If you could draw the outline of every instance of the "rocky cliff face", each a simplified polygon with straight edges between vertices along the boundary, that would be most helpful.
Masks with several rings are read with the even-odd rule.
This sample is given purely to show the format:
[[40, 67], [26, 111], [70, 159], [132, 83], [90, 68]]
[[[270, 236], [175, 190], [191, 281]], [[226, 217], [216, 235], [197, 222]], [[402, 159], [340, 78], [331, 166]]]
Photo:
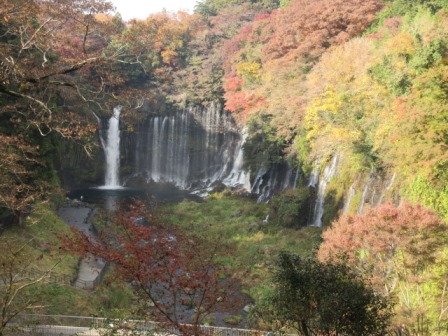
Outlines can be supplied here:
[[219, 104], [212, 104], [207, 108], [194, 107], [164, 115], [152, 115], [138, 126], [135, 132], [126, 135], [122, 150], [124, 154], [122, 158], [125, 178], [126, 183], [131, 184], [136, 181], [141, 181], [174, 184], [180, 188], [194, 191], [208, 188], [216, 182], [221, 182], [228, 186], [239, 188], [248, 192], [258, 195], [260, 201], [268, 200], [274, 191], [294, 186], [297, 178], [297, 170], [281, 164], [270, 167], [261, 167], [255, 172], [248, 172], [243, 169], [243, 156], [245, 137], [244, 133], [235, 123], [231, 114], [223, 110]]

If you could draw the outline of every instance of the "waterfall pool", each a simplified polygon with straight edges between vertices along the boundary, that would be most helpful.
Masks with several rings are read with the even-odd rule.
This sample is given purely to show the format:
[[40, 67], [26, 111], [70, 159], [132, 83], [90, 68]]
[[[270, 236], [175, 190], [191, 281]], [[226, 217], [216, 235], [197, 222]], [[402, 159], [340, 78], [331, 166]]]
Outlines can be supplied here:
[[145, 201], [151, 200], [157, 203], [166, 203], [179, 202], [185, 199], [193, 200], [199, 202], [203, 200], [200, 196], [191, 194], [187, 191], [183, 191], [173, 186], [165, 184], [156, 184], [151, 186], [151, 188], [144, 189], [128, 188], [123, 187], [115, 189], [108, 189], [100, 187], [96, 187], [73, 190], [67, 193], [67, 197], [71, 199], [75, 199], [98, 207], [102, 207], [111, 210], [115, 209], [115, 205], [117, 202], [121, 202], [136, 198]]

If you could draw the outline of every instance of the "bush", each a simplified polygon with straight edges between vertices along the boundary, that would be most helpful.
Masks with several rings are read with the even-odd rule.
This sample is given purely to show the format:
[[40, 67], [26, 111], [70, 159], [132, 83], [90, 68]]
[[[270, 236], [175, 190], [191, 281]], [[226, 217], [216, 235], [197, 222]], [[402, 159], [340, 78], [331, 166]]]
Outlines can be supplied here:
[[303, 188], [290, 189], [272, 198], [270, 205], [270, 220], [273, 224], [287, 228], [298, 227], [303, 227], [308, 225], [310, 204], [310, 190], [306, 187], [301, 187]]

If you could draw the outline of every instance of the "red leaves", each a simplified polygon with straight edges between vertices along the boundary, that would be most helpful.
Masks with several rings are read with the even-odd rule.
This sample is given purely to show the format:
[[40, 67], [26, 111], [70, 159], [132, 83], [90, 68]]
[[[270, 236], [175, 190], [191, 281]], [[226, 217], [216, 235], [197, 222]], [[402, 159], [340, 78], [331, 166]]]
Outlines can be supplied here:
[[376, 283], [383, 286], [388, 283], [389, 278], [401, 273], [406, 273], [406, 269], [414, 273], [433, 262], [439, 249], [446, 244], [447, 225], [431, 211], [418, 205], [403, 203], [400, 207], [396, 207], [391, 204], [384, 204], [377, 208], [369, 209], [364, 215], [344, 215], [334, 222], [331, 228], [322, 233], [324, 241], [320, 247], [318, 254], [319, 259], [326, 262], [345, 261], [356, 267]]
[[[224, 68], [227, 74], [224, 78], [224, 86], [226, 103], [225, 107], [229, 110], [237, 113], [237, 118], [244, 119], [250, 113], [263, 109], [271, 112], [276, 110], [278, 104], [272, 104], [271, 100], [277, 93], [276, 83], [280, 69], [289, 69], [285, 82], [289, 84], [295, 81], [291, 75], [300, 75], [318, 59], [325, 50], [336, 44], [340, 44], [363, 32], [373, 20], [377, 11], [381, 9], [382, 0], [319, 0], [315, 1], [305, 0], [294, 0], [286, 8], [275, 11], [271, 14], [261, 14], [257, 16], [250, 26], [243, 27], [235, 37], [224, 44], [223, 49]], [[251, 80], [241, 75], [237, 68], [243, 64], [259, 64], [256, 80]], [[282, 94], [286, 88], [277, 94], [284, 101], [286, 106], [296, 106], [294, 102], [289, 100], [295, 98]], [[301, 68], [294, 70], [294, 64], [301, 64]], [[302, 92], [295, 91], [293, 96], [299, 96]], [[300, 110], [300, 105], [293, 114]]]
[[270, 28], [273, 32], [268, 43], [264, 48], [266, 60], [278, 59], [284, 57], [288, 60], [295, 59], [308, 55], [312, 58], [317, 57], [332, 44], [345, 42], [350, 38], [359, 34], [367, 28], [374, 18], [377, 11], [381, 9], [381, 0], [339, 0], [335, 1], [321, 0], [314, 1], [302, 0], [294, 0], [287, 8], [280, 10], [270, 23]]
[[[219, 267], [212, 262], [213, 254], [213, 247], [208, 251], [204, 251], [190, 239], [179, 233], [165, 227], [146, 211], [142, 203], [138, 203], [114, 214], [112, 222], [102, 233], [97, 242], [90, 240], [83, 234], [78, 231], [74, 239], [65, 239], [63, 248], [83, 256], [87, 253], [94, 255], [114, 264], [120, 276], [134, 285], [136, 292], [147, 301], [151, 301], [153, 306], [148, 312], [150, 318], [178, 326], [182, 322], [192, 322], [184, 319], [196, 309], [196, 323], [200, 323], [203, 317], [219, 304], [226, 292], [226, 286], [222, 285], [218, 280]], [[136, 224], [143, 221], [144, 225]]]
[[[319, 250], [319, 260], [328, 261], [342, 253], [351, 260], [357, 259], [357, 253], [362, 249], [368, 249], [372, 255], [379, 253], [387, 253], [391, 255], [398, 249], [410, 249], [409, 243], [418, 235], [424, 235], [431, 236], [433, 240], [437, 240], [436, 233], [440, 233], [446, 230], [446, 226], [441, 219], [429, 210], [418, 205], [412, 205], [405, 203], [398, 208], [390, 204], [385, 204], [377, 208], [369, 209], [364, 215], [344, 215], [334, 222], [331, 228], [325, 231], [323, 235], [324, 241]], [[428, 248], [420, 253], [431, 253], [433, 249], [427, 242]]]

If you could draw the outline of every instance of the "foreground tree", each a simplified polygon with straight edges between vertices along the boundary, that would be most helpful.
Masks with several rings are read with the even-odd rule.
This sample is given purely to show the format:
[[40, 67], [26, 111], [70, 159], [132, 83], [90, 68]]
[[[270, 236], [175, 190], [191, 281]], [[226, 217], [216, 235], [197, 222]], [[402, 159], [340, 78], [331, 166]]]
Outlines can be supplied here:
[[142, 308], [148, 319], [157, 321], [161, 323], [162, 328], [175, 328], [180, 334], [195, 335], [200, 334], [200, 326], [206, 317], [218, 308], [222, 309], [229, 301], [229, 296], [234, 289], [232, 277], [218, 264], [213, 261], [216, 256], [213, 247], [205, 251], [189, 238], [166, 228], [144, 209], [140, 202], [124, 210], [117, 212], [114, 216], [112, 222], [99, 237], [98, 241], [93, 241], [78, 231], [74, 237], [64, 239], [66, 248], [81, 255], [89, 253], [115, 265], [118, 273], [124, 280], [130, 283], [141, 301]]
[[38, 272], [34, 270], [35, 265], [37, 261], [35, 256], [30, 251], [30, 247], [32, 240], [25, 242], [9, 238], [11, 237], [0, 236], [0, 332], [0, 336], [4, 335], [4, 331], [10, 321], [17, 315], [30, 309], [43, 306], [38, 298], [29, 295], [28, 290], [33, 287], [37, 286], [46, 281], [57, 264], [43, 271]]
[[[17, 221], [18, 225], [22, 227], [24, 216], [29, 209], [29, 204], [41, 195], [41, 190], [42, 184], [36, 181], [37, 170], [40, 164], [35, 158], [37, 154], [37, 148], [29, 145], [20, 137], [11, 137], [0, 134], [0, 209], [5, 208], [9, 210]], [[2, 224], [0, 221], [0, 229]]]
[[285, 330], [294, 329], [301, 335], [309, 336], [314, 335], [385, 335], [391, 314], [388, 304], [382, 296], [378, 295], [370, 288], [347, 266], [340, 264], [324, 264], [314, 259], [303, 259], [294, 254], [283, 253], [278, 258], [277, 267], [273, 276], [274, 287], [271, 296], [267, 299], [271, 306], [268, 318], [271, 323], [280, 323]]

